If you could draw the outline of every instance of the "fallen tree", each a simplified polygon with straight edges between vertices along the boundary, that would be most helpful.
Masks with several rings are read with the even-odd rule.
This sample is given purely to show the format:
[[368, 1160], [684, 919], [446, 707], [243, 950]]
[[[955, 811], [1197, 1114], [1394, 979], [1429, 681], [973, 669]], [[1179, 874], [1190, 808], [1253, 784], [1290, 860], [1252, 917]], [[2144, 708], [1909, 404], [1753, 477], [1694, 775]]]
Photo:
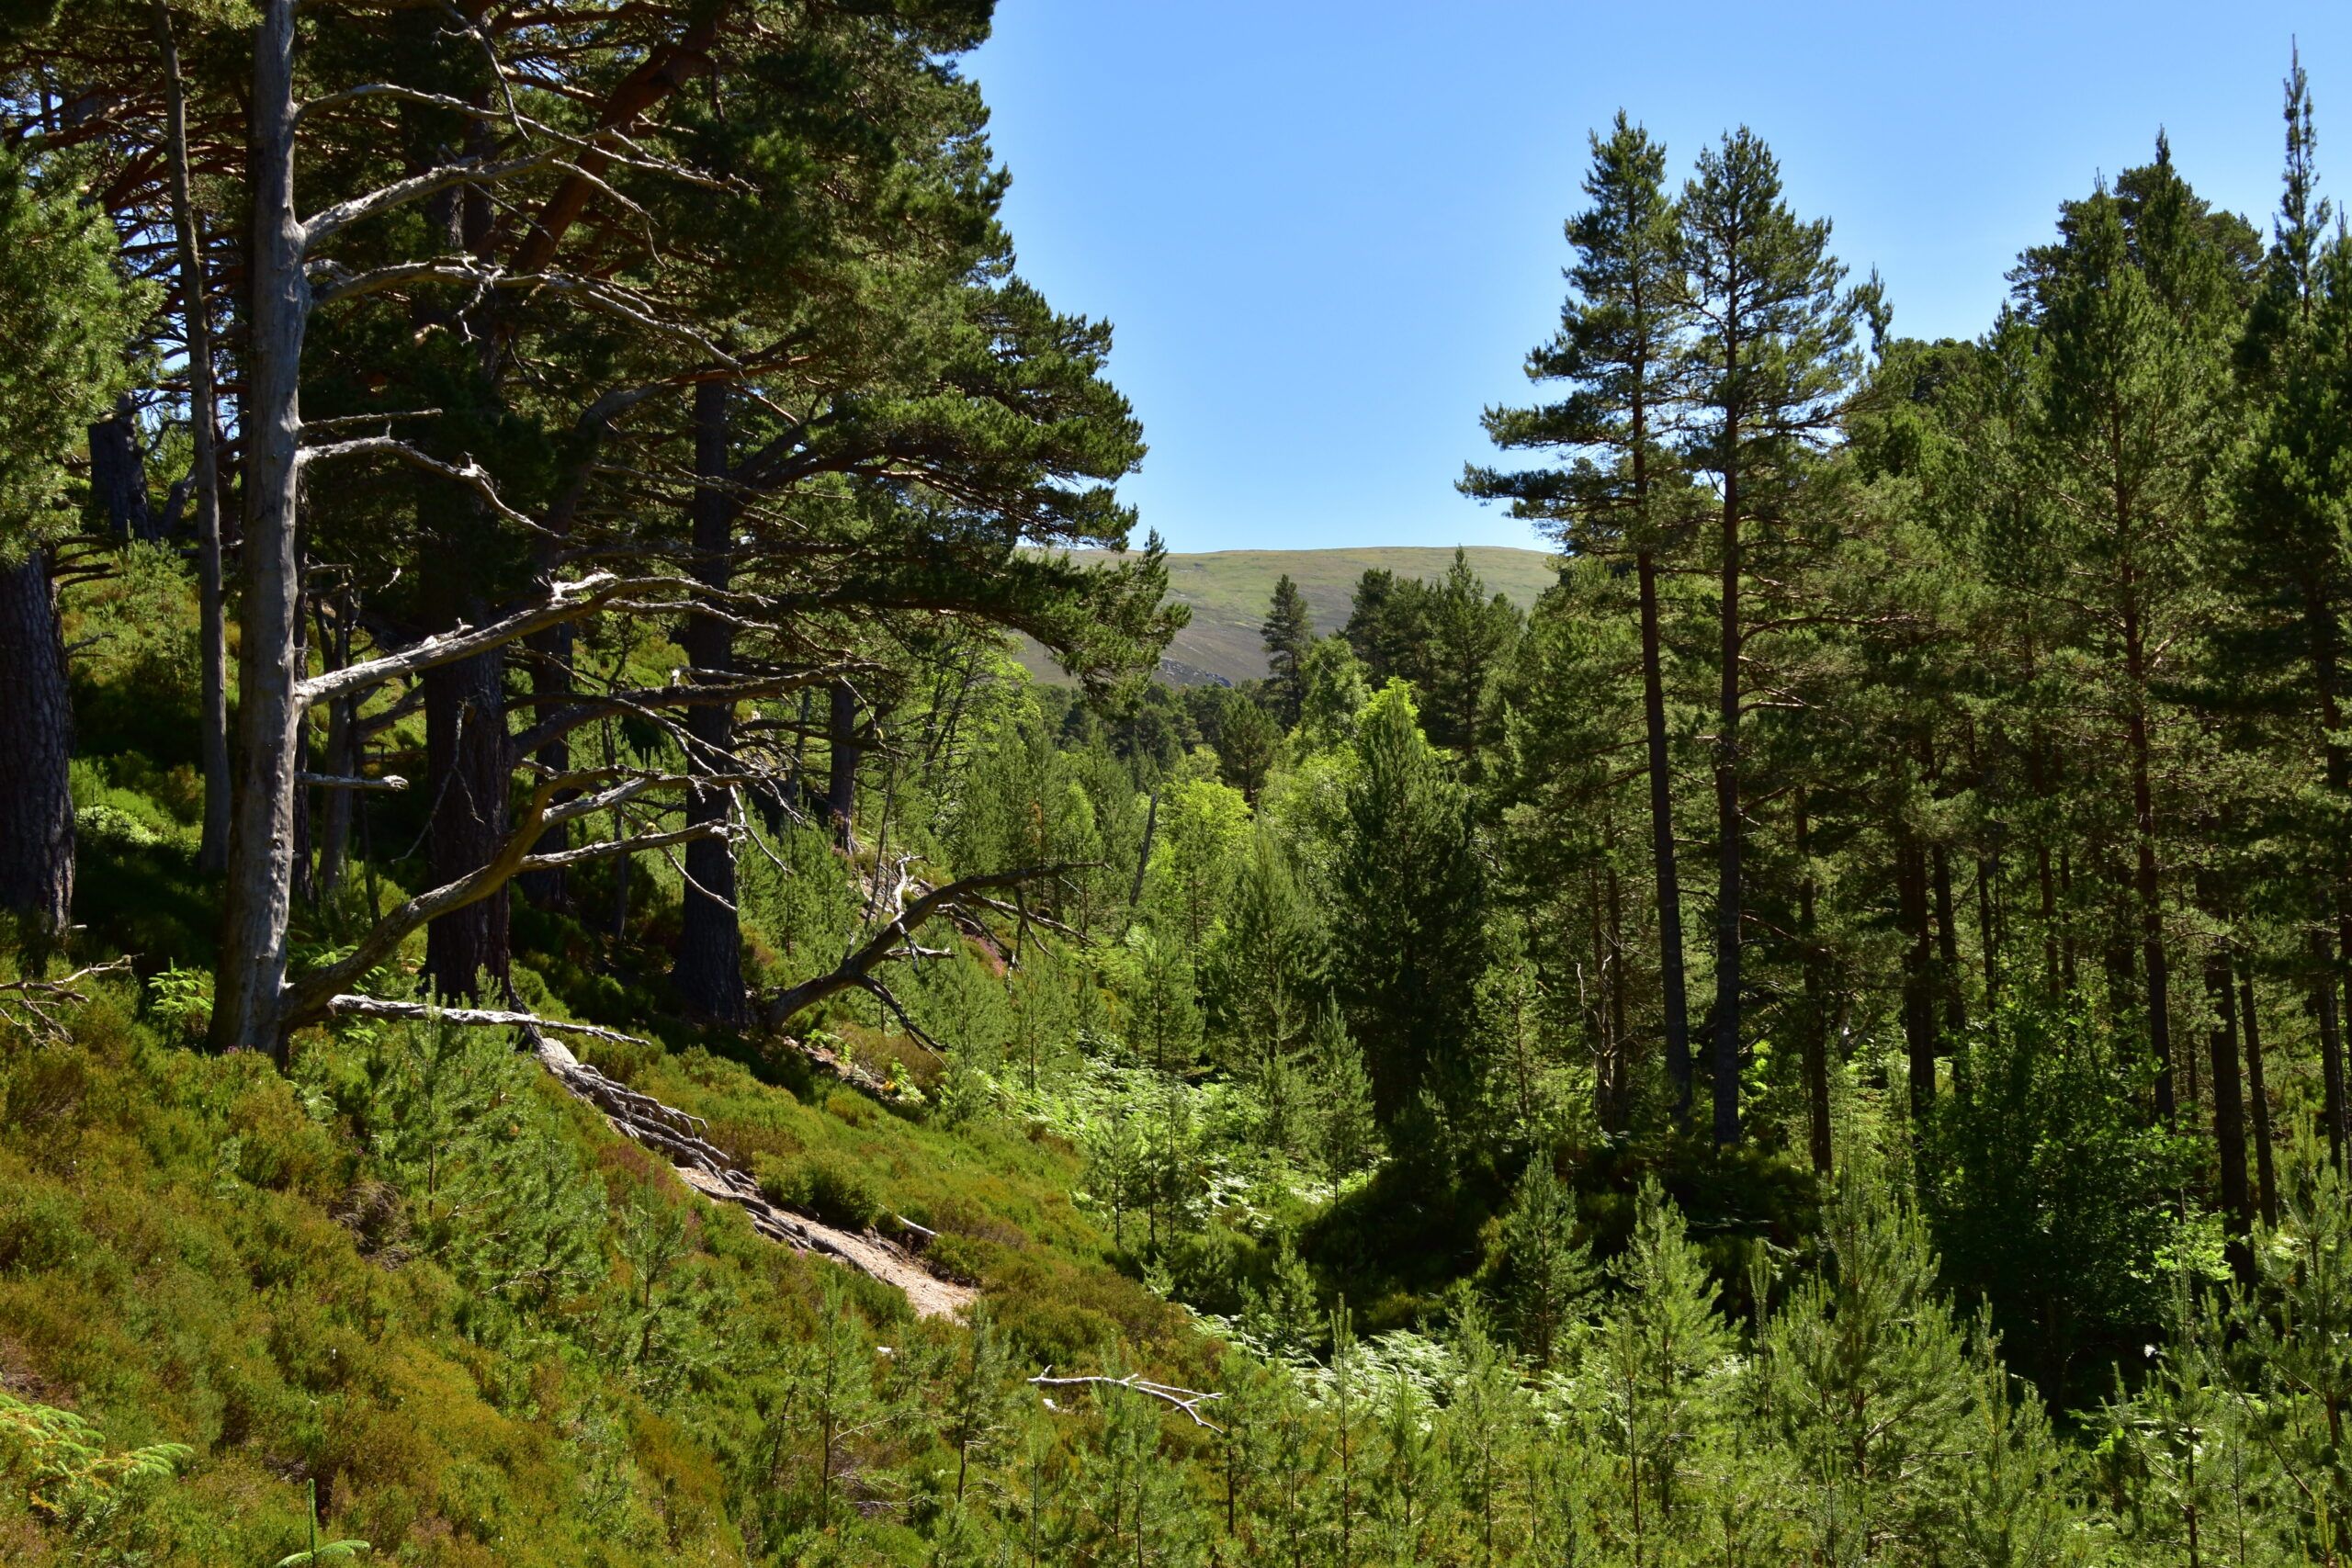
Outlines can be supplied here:
[[780, 1032], [792, 1019], [831, 996], [852, 989], [864, 989], [887, 1006], [913, 1037], [935, 1050], [938, 1043], [918, 1026], [874, 971], [895, 959], [939, 954], [914, 945], [914, 933], [934, 916], [958, 915], [976, 922], [982, 910], [1058, 930], [1057, 924], [986, 896], [991, 892], [1020, 887], [1083, 868], [1076, 863], [1053, 863], [971, 875], [923, 891], [910, 900], [907, 895], [917, 886], [902, 870], [891, 897], [895, 916], [849, 952], [832, 970], [790, 987], [768, 1001], [763, 1019], [770, 1029]]

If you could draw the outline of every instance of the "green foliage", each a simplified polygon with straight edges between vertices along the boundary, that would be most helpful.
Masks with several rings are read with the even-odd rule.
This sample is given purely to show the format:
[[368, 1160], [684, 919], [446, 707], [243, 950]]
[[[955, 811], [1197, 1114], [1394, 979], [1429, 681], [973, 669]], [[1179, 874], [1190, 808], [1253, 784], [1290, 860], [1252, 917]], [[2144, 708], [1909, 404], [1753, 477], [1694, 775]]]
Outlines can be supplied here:
[[78, 189], [82, 171], [69, 157], [37, 165], [14, 150], [0, 159], [0, 339], [12, 345], [0, 397], [0, 564], [16, 564], [28, 544], [45, 541], [65, 520], [58, 514], [68, 452], [86, 440], [86, 429], [130, 379], [125, 352], [151, 304], [151, 289], [127, 282], [118, 271], [115, 236], [105, 213]]
[[1334, 979], [1352, 1032], [1364, 1052], [1379, 1109], [1385, 1119], [1397, 1118], [1426, 1088], [1443, 1100], [1459, 1099], [1468, 1087], [1463, 1061], [1446, 1047], [1464, 1032], [1484, 956], [1485, 879], [1474, 852], [1470, 799], [1419, 730], [1416, 708], [1406, 687], [1393, 682], [1366, 708], [1356, 745], [1360, 770], [1348, 796], [1346, 835], [1337, 870], [1338, 906], [1334, 912]]
[[29, 1401], [0, 1388], [0, 1471], [17, 1473], [32, 1508], [80, 1544], [92, 1547], [123, 1540], [141, 1529], [140, 1516], [158, 1485], [175, 1475], [195, 1454], [185, 1443], [155, 1443], [130, 1450], [109, 1451], [100, 1432], [84, 1418], [69, 1411]]
[[2160, 1129], [2149, 1126], [2131, 1094], [2102, 1058], [2114, 1045], [2080, 1010], [2061, 1010], [2031, 993], [2019, 993], [1972, 1036], [1954, 1067], [1954, 1092], [1942, 1102], [1919, 1151], [1923, 1209], [1945, 1258], [1946, 1275], [1984, 1299], [2011, 1344], [2032, 1348], [2034, 1375], [2053, 1398], [2064, 1389], [2075, 1356], [2154, 1322], [2161, 1306], [2162, 1258], [2178, 1228], [2165, 1199], [2186, 1178], [2185, 1150]]
[[1502, 1291], [1508, 1323], [1521, 1352], [1537, 1367], [1550, 1366], [1565, 1348], [1563, 1342], [1598, 1281], [1589, 1255], [1576, 1236], [1577, 1216], [1572, 1197], [1562, 1189], [1548, 1156], [1531, 1160], [1501, 1220], [1504, 1262]]

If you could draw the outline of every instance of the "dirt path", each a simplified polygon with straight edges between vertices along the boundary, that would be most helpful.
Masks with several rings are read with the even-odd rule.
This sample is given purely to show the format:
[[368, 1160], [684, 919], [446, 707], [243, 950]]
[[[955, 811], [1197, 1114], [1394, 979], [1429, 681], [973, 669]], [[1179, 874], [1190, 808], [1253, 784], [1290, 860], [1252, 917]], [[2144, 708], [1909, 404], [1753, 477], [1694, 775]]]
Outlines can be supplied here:
[[536, 1031], [529, 1032], [539, 1061], [572, 1094], [594, 1106], [616, 1133], [662, 1156], [687, 1185], [708, 1199], [741, 1208], [762, 1235], [803, 1252], [815, 1251], [902, 1291], [917, 1314], [933, 1317], [958, 1317], [978, 1295], [971, 1287], [942, 1279], [929, 1270], [912, 1252], [872, 1231], [852, 1233], [787, 1211], [766, 1201], [753, 1179], [707, 1140], [706, 1122], [616, 1082], [593, 1066], [580, 1062], [565, 1045]]

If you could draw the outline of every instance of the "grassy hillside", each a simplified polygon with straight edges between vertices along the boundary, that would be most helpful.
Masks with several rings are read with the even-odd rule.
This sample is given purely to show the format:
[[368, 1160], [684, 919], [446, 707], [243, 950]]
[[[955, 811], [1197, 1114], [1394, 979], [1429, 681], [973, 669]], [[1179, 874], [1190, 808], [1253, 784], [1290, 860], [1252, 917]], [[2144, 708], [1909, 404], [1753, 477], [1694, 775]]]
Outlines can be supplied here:
[[[1235, 550], [1170, 555], [1170, 598], [1192, 608], [1192, 622], [1167, 651], [1170, 664], [1232, 682], [1261, 677], [1267, 671], [1259, 631], [1273, 585], [1287, 571], [1307, 599], [1318, 634], [1336, 631], [1345, 623], [1354, 585], [1366, 570], [1385, 569], [1402, 577], [1438, 579], [1450, 567], [1453, 547], [1394, 547], [1305, 550]], [[1464, 547], [1470, 562], [1492, 592], [1501, 592], [1524, 609], [1555, 580], [1554, 557], [1539, 550], [1485, 546]], [[1050, 674], [1046, 662], [1032, 658], [1023, 660], [1037, 673]]]

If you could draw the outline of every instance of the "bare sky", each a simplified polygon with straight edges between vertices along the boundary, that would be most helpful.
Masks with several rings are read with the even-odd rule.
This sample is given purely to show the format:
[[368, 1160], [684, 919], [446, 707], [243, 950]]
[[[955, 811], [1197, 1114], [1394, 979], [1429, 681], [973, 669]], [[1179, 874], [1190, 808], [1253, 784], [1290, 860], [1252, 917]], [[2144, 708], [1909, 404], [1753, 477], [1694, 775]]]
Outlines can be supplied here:
[[1015, 177], [1007, 214], [1027, 273], [1061, 309], [1111, 318], [1119, 329], [1113, 377], [1137, 404], [1153, 453], [1125, 492], [1176, 549], [1534, 541], [1521, 525], [1452, 492], [1464, 460], [1483, 456], [1480, 407], [1526, 396], [1520, 359], [1555, 322], [1566, 253], [1560, 221], [1578, 204], [1588, 131], [1623, 106], [1668, 142], [1679, 180], [1699, 145], [1744, 120], [1773, 145], [1798, 215], [1833, 218], [1837, 250], [1860, 276], [1875, 265], [1886, 278], [1901, 333], [1973, 336], [1992, 320], [2014, 254], [2048, 233], [2059, 201], [2149, 154], [2160, 123], [2199, 191], [2267, 226], [2281, 155], [2280, 82], [2298, 35], [2317, 105], [2324, 189], [2351, 192], [2352, 90], [2352, 8], [2335, 5], [1692, 4], [1616, 6], [1474, 0], [1438, 5], [1377, 0], [1001, 0], [996, 36], [968, 64], [992, 104], [995, 146]]

